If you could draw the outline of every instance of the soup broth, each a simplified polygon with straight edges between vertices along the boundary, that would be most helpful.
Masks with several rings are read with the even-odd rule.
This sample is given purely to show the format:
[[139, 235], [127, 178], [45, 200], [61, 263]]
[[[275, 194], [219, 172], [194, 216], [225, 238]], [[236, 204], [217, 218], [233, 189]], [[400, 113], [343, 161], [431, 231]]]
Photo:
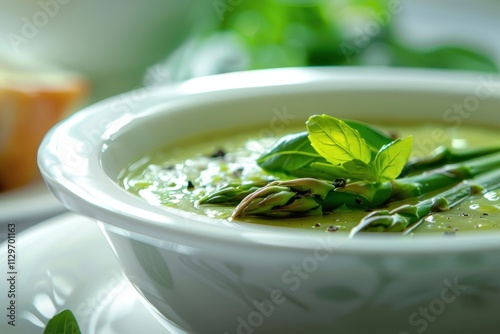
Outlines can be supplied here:
[[[199, 205], [197, 201], [206, 194], [225, 184], [252, 181], [261, 181], [265, 182], [277, 179], [277, 176], [266, 173], [255, 163], [256, 159], [280, 137], [286, 133], [277, 133], [275, 137], [264, 136], [259, 129], [246, 130], [237, 128], [235, 131], [222, 134], [205, 134], [149, 153], [126, 167], [121, 174], [120, 183], [126, 190], [143, 198], [152, 204], [178, 208], [220, 220], [228, 220], [235, 207], [218, 205]], [[414, 233], [434, 233], [455, 234], [464, 231], [477, 231], [493, 229], [500, 229], [500, 190], [495, 190], [469, 197], [451, 210], [430, 214]], [[412, 134], [414, 140], [412, 156], [425, 156], [441, 145], [456, 149], [476, 147], [493, 144], [500, 145], [500, 135], [498, 130], [481, 127], [464, 127], [450, 128], [435, 124], [398, 125], [384, 124], [381, 128], [402, 137]], [[319, 231], [340, 233], [348, 232], [370, 211], [341, 208], [325, 215], [283, 219], [245, 218], [246, 222], [292, 228], [299, 228]], [[290, 129], [289, 133], [303, 131], [303, 126]], [[392, 202], [386, 208], [401, 206], [402, 202]], [[403, 203], [415, 203], [424, 198], [416, 198]]]

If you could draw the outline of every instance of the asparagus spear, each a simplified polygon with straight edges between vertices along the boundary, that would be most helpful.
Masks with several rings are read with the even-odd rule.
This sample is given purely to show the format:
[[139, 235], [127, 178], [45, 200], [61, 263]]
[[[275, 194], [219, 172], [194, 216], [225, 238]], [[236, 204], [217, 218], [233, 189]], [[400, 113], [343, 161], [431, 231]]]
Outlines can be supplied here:
[[471, 195], [500, 188], [500, 170], [498, 169], [480, 175], [472, 179], [463, 181], [451, 188], [439, 194], [413, 205], [407, 204], [401, 206], [391, 211], [385, 210], [374, 211], [362, 219], [358, 225], [351, 230], [350, 237], [356, 236], [359, 232], [404, 232], [408, 233], [417, 227], [424, 220], [426, 216], [433, 212], [444, 211], [452, 208]]
[[245, 197], [233, 212], [232, 217], [234, 219], [249, 215], [276, 217], [291, 217], [309, 215], [320, 215], [344, 205], [351, 208], [358, 208], [379, 207], [391, 200], [398, 200], [415, 197], [434, 191], [455, 185], [463, 180], [472, 178], [480, 174], [500, 167], [500, 152], [460, 163], [451, 164], [417, 175], [380, 183], [370, 182], [355, 182], [342, 186], [337, 186], [326, 181], [308, 178], [283, 181], [275, 181]]
[[242, 201], [246, 196], [263, 187], [270, 182], [262, 181], [257, 181], [253, 182], [249, 182], [238, 184], [229, 184], [214, 191], [201, 198], [198, 202], [200, 204], [217, 204], [232, 205], [236, 205]]
[[500, 151], [500, 147], [497, 145], [488, 147], [461, 149], [459, 150], [455, 149], [451, 149], [445, 146], [441, 146], [434, 150], [430, 156], [419, 157], [411, 158], [406, 165], [399, 177], [405, 176], [411, 173], [415, 173], [445, 165], [445, 164], [456, 163], [495, 153]]
[[287, 181], [275, 181], [245, 197], [236, 208], [232, 215], [233, 219], [247, 215], [256, 215], [269, 216], [278, 218], [291, 217], [299, 215], [322, 215], [323, 213], [321, 201], [319, 199], [323, 200], [330, 192], [336, 188], [334, 185], [328, 182], [311, 178], [303, 178]]

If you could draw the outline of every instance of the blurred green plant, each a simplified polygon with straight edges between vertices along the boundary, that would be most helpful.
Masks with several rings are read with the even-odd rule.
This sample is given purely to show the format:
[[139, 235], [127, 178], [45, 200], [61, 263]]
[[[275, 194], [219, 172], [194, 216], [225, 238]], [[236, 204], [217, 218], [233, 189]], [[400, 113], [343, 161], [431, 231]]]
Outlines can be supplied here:
[[169, 58], [166, 64], [171, 78], [178, 80], [197, 76], [241, 70], [304, 66], [347, 65], [377, 65], [467, 70], [479, 71], [498, 72], [497, 64], [481, 52], [459, 45], [444, 45], [430, 49], [413, 47], [396, 38], [395, 18], [405, 10], [410, 0], [391, 1], [385, 0], [359, 0], [343, 1], [321, 0], [214, 0], [213, 4], [218, 20], [212, 25], [206, 25]]

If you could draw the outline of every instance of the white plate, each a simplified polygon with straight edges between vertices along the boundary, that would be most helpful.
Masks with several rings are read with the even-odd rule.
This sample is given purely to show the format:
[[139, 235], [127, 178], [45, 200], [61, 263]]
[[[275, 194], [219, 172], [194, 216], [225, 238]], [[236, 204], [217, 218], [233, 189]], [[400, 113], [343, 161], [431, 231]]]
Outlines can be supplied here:
[[24, 222], [40, 222], [66, 210], [63, 206], [49, 191], [43, 182], [41, 181], [34, 184], [21, 188], [3, 193], [0, 193], [0, 225], [11, 222], [15, 222], [19, 223]]
[[[5, 276], [9, 277], [7, 265], [7, 243], [0, 243], [0, 265], [2, 277], [0, 281], [1, 307], [0, 333], [7, 334], [11, 333], [38, 334], [42, 333], [46, 322], [56, 313], [66, 309], [72, 310], [78, 320], [82, 334], [169, 333], [154, 317], [147, 309], [138, 293], [124, 277], [106, 240], [93, 220], [72, 214], [64, 214], [44, 222], [21, 233], [15, 234], [16, 260], [15, 268], [16, 276], [16, 327], [8, 326], [5, 308], [12, 299], [5, 299], [9, 290]], [[9, 225], [3, 225], [1, 229], [6, 229]]]

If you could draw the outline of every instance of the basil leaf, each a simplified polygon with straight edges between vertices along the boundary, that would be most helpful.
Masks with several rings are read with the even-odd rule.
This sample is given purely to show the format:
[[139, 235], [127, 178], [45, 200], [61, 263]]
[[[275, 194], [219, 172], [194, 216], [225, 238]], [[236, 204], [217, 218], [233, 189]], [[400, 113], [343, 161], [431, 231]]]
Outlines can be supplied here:
[[369, 147], [358, 131], [352, 128], [343, 121], [327, 115], [319, 115], [311, 116], [306, 123], [309, 134], [309, 139], [314, 149], [329, 162], [335, 165], [344, 163], [356, 159], [369, 163], [371, 159], [371, 152]]
[[73, 314], [70, 310], [65, 310], [55, 315], [55, 316], [48, 322], [43, 334], [81, 334], [77, 321]]
[[352, 160], [344, 163], [343, 166], [348, 172], [348, 177], [352, 179], [356, 179], [370, 181], [376, 181], [377, 179], [372, 167], [368, 164], [362, 161], [357, 159]]
[[403, 139], [399, 138], [389, 144], [383, 146], [377, 154], [372, 164], [377, 176], [377, 180], [381, 182], [394, 179], [398, 177], [408, 161], [412, 148], [412, 144], [413, 140], [411, 135]]
[[[350, 174], [345, 168], [338, 164], [332, 164], [328, 162], [320, 155], [316, 151], [312, 146], [308, 136], [308, 132], [301, 132], [284, 136], [279, 140], [269, 149], [261, 155], [257, 161], [258, 165], [267, 172], [274, 174], [283, 174], [288, 176], [301, 177], [310, 177], [331, 180], [339, 178], [364, 179]], [[359, 132], [361, 136], [367, 140], [369, 148], [376, 154], [381, 147], [393, 141], [388, 135], [377, 129], [359, 121], [347, 120], [343, 120], [346, 124]]]
[[357, 181], [362, 180], [371, 181], [375, 181], [376, 179], [375, 175], [371, 166], [359, 160], [355, 159], [340, 165], [333, 165], [329, 163], [324, 163], [316, 162], [311, 164], [311, 166], [315, 171], [322, 172], [328, 175], [328, 180], [333, 180], [339, 178], [351, 179], [351, 181]]
[[367, 124], [359, 121], [351, 120], [344, 119], [344, 122], [352, 128], [356, 129], [368, 145], [372, 151], [376, 153], [380, 150], [382, 146], [386, 145], [392, 142], [394, 140], [390, 136], [382, 131]]
[[[299, 133], [287, 135], [282, 138], [266, 152], [257, 159], [257, 164], [263, 169], [272, 173], [282, 173], [295, 176], [303, 177], [307, 171], [312, 172], [308, 167], [312, 162], [326, 162], [326, 160], [319, 155], [310, 144], [307, 132], [301, 132]], [[310, 177], [314, 177], [314, 175], [309, 175]]]
[[318, 173], [323, 173], [328, 176], [324, 179], [330, 180], [333, 180], [337, 178], [347, 178], [348, 176], [348, 171], [341, 165], [334, 165], [329, 163], [325, 161], [326, 162], [314, 162], [310, 164], [311, 169], [317, 172]]

